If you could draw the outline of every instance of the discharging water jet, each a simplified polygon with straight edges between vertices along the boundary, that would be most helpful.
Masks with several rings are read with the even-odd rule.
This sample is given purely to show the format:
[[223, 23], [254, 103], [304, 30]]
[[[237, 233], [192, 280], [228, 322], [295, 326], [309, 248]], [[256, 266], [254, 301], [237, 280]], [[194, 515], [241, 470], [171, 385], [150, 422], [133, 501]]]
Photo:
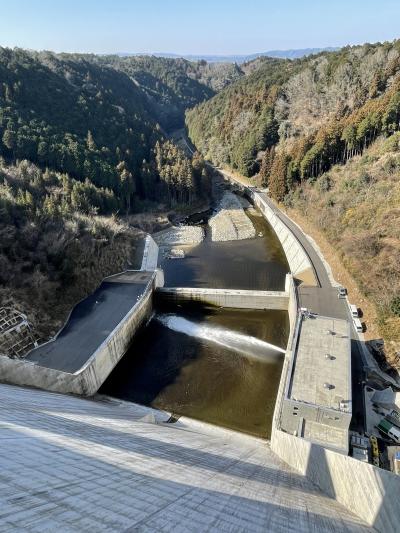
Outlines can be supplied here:
[[255, 358], [266, 362], [276, 360], [281, 354], [285, 353], [285, 349], [261, 340], [255, 337], [240, 333], [216, 326], [211, 326], [207, 324], [196, 323], [174, 314], [159, 314], [154, 318], [159, 322], [171, 330], [214, 343], [252, 358]]

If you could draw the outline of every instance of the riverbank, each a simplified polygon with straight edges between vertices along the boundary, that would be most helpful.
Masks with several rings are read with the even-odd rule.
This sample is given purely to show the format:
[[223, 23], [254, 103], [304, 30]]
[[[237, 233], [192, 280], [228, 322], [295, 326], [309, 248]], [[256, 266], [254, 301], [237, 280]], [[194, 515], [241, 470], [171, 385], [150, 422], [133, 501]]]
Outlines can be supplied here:
[[163, 259], [183, 259], [189, 250], [203, 241], [205, 233], [203, 228], [196, 226], [183, 225], [181, 226], [173, 226], [159, 232], [153, 234], [152, 236], [159, 248], [160, 258]]

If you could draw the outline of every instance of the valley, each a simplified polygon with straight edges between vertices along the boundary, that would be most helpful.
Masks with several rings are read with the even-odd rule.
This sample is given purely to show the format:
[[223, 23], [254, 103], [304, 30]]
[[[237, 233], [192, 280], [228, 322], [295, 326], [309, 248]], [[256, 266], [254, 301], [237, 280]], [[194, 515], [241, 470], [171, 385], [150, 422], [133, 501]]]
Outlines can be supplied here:
[[0, 2], [0, 533], [307, 533], [400, 532], [400, 163], [400, 3], [394, 0], [317, 2], [310, 0], [275, 2], [271, 0], [183, 2], [155, 0]]

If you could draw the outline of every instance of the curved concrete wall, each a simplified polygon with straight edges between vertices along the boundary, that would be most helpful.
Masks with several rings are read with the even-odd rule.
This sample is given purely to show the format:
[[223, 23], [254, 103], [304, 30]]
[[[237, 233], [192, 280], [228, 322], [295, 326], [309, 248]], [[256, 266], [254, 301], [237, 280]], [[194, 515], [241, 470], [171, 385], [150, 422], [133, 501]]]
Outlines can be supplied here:
[[246, 189], [246, 192], [252, 200], [254, 204], [261, 212], [268, 221], [274, 230], [283, 248], [293, 276], [298, 279], [309, 285], [318, 285], [313, 266], [307, 254], [301, 244], [293, 234], [289, 228], [285, 225], [259, 193], [251, 189]]
[[140, 299], [132, 308], [118, 325], [98, 348], [84, 366], [76, 373], [69, 373], [40, 366], [30, 361], [11, 359], [5, 356], [0, 356], [0, 381], [7, 383], [28, 386], [64, 393], [71, 393], [89, 396], [94, 394], [99, 388], [125, 353], [137, 329], [150, 318], [153, 310], [153, 293], [157, 283], [157, 272], [155, 272]]

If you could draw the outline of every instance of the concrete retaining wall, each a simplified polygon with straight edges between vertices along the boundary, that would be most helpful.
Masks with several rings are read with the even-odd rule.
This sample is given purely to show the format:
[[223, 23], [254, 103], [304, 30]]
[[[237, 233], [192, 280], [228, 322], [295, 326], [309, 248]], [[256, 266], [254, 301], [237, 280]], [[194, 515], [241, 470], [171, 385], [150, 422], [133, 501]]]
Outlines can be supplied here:
[[374, 466], [324, 448], [302, 439], [273, 428], [271, 443], [271, 448], [281, 459], [314, 482], [321, 490], [338, 501], [355, 514], [379, 531], [387, 533], [394, 533], [399, 531], [400, 523], [400, 477]]
[[156, 290], [156, 297], [161, 301], [176, 303], [187, 301], [191, 301], [204, 303], [215, 306], [229, 308], [284, 310], [288, 310], [289, 298], [287, 292], [277, 291], [230, 290], [226, 289], [190, 288], [161, 288]]
[[141, 270], [146, 271], [153, 271], [157, 269], [158, 261], [159, 247], [151, 236], [147, 235], [145, 242], [145, 244], [141, 266]]
[[149, 319], [153, 310], [153, 294], [157, 281], [157, 272], [155, 272], [147, 286], [141, 298], [118, 325], [109, 335], [87, 362], [79, 371], [73, 374], [49, 368], [39, 366], [34, 362], [9, 358], [5, 356], [0, 356], [0, 380], [6, 383], [27, 386], [64, 393], [70, 393], [90, 396], [96, 392], [125, 353], [137, 329]]
[[289, 298], [288, 309], [289, 323], [290, 327], [287, 347], [283, 364], [274, 412], [272, 428], [272, 433], [276, 427], [280, 427], [280, 419], [282, 410], [284, 394], [291, 363], [293, 350], [295, 349], [294, 343], [297, 336], [296, 330], [299, 326], [298, 301], [297, 293], [293, 277], [292, 275], [286, 275], [285, 288]]
[[255, 205], [266, 218], [274, 230], [283, 248], [292, 273], [294, 277], [302, 281], [308, 285], [316, 286], [318, 283], [313, 266], [307, 254], [301, 244], [290, 230], [274, 212], [272, 208], [268, 205], [258, 192], [248, 189], [246, 192], [250, 197]]

